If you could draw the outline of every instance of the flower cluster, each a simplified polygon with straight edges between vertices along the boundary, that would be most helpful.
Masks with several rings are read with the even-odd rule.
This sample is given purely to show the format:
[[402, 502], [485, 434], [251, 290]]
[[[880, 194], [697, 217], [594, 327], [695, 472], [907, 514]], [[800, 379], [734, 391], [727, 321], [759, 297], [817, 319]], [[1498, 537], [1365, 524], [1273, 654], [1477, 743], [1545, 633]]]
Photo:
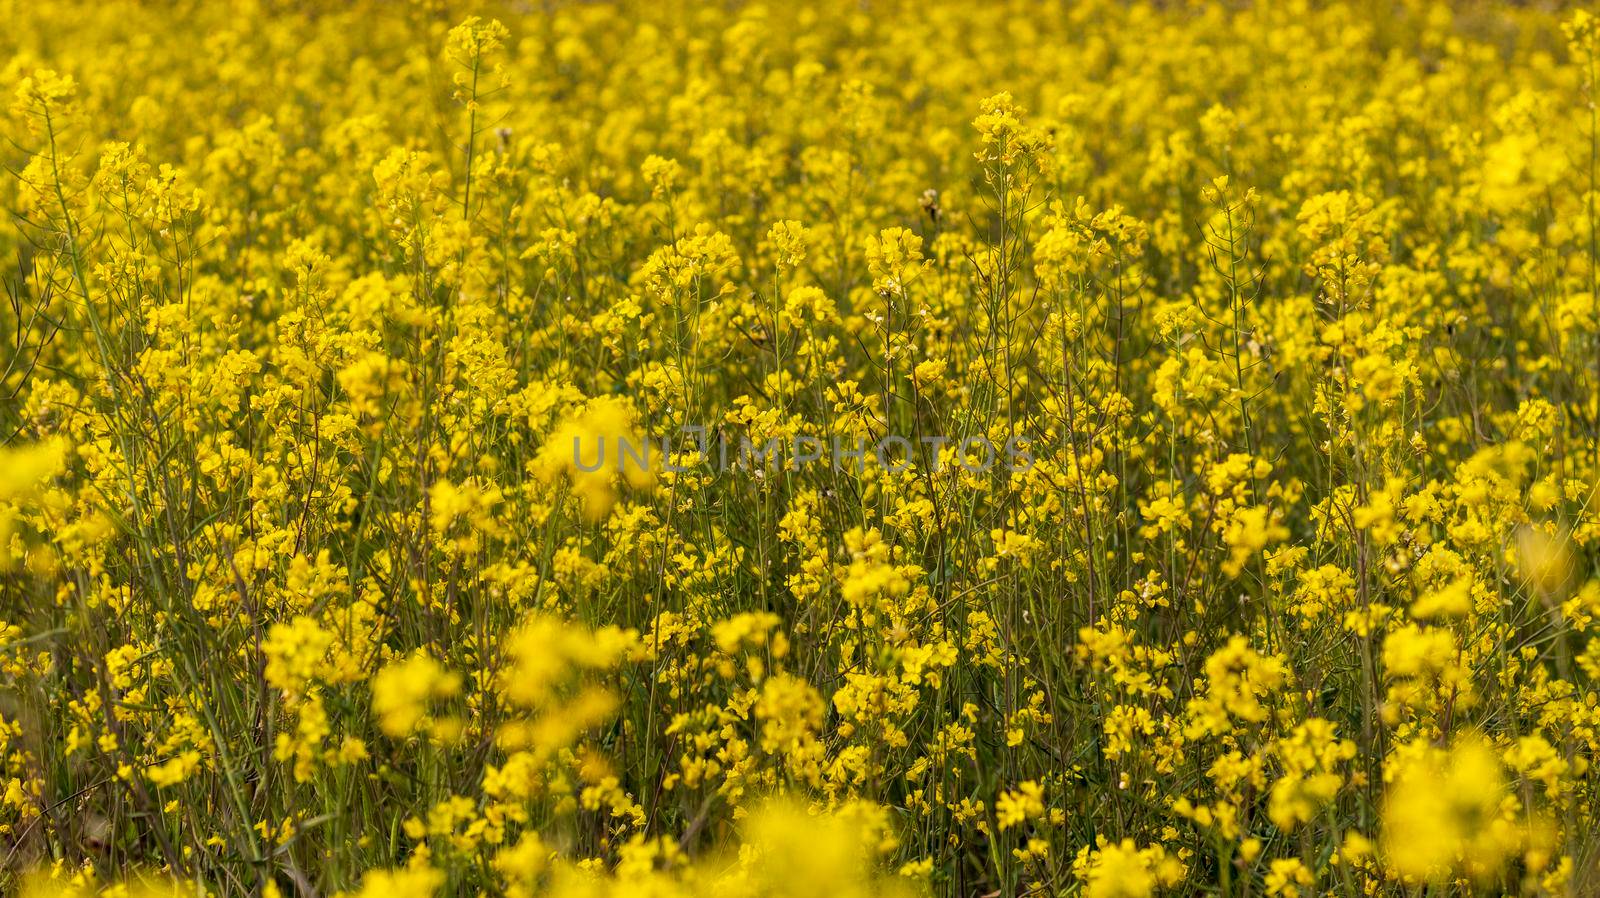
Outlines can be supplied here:
[[[1074, 896], [1078, 897], [1600, 895], [1600, 19], [1556, 4], [1360, 3], [977, 3], [203, 2], [40, 0], [6, 5], [0, 122], [0, 623], [0, 894], [259, 896]], [[915, 453], [858, 452], [845, 464], [724, 464], [712, 446], [890, 446]], [[1026, 466], [979, 457], [985, 447], [1025, 447]]]

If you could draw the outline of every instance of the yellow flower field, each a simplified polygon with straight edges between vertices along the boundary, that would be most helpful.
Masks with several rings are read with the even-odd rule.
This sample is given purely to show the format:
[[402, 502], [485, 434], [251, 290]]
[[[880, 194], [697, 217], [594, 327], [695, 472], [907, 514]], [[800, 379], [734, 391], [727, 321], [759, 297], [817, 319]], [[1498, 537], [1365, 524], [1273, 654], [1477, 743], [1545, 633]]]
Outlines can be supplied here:
[[0, 0], [0, 157], [0, 773], [0, 894], [576, 898], [1548, 896], [1600, 896], [1600, 21], [1580, 6], [1470, 2], [1231, 3], [824, 0], [817, 3]]

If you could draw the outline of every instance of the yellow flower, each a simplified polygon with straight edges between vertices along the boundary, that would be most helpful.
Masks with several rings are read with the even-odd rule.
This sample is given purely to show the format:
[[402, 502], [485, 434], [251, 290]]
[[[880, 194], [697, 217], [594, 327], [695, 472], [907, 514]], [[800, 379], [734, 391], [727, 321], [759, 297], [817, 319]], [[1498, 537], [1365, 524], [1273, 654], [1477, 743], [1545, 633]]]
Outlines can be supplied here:
[[21, 448], [0, 448], [0, 502], [20, 503], [37, 494], [44, 488], [49, 480], [60, 473], [66, 461], [66, 443], [61, 440], [51, 440]]
[[1027, 781], [1019, 784], [1017, 789], [1004, 792], [998, 798], [995, 806], [998, 826], [1002, 831], [1042, 815], [1045, 810], [1042, 787], [1034, 781]]
[[372, 707], [384, 732], [393, 738], [404, 738], [426, 727], [443, 739], [454, 733], [449, 720], [436, 720], [430, 715], [434, 703], [450, 699], [459, 694], [461, 689], [461, 675], [447, 670], [431, 657], [419, 651], [405, 659], [392, 662], [379, 671], [372, 679]]
[[594, 521], [607, 516], [616, 500], [614, 481], [619, 474], [635, 489], [642, 490], [654, 485], [657, 467], [665, 462], [651, 453], [660, 453], [660, 446], [634, 431], [632, 410], [621, 400], [613, 397], [599, 397], [589, 401], [581, 413], [567, 419], [554, 430], [539, 454], [539, 471], [547, 483], [564, 474], [570, 479], [574, 493], [582, 499], [585, 515]]
[[446, 880], [443, 873], [425, 864], [397, 870], [375, 870], [367, 873], [362, 879], [361, 887], [350, 898], [434, 898], [444, 886]]
[[1520, 843], [1520, 828], [1502, 812], [1507, 789], [1501, 765], [1494, 752], [1482, 742], [1468, 737], [1447, 750], [1418, 744], [1402, 747], [1382, 808], [1382, 845], [1384, 861], [1399, 874], [1418, 881], [1443, 881], [1459, 874], [1483, 879], [1496, 873]]
[[1298, 898], [1303, 894], [1302, 889], [1314, 886], [1315, 879], [1311, 871], [1298, 858], [1272, 859], [1264, 882], [1269, 895], [1285, 898]]
[[262, 647], [266, 660], [264, 674], [268, 683], [292, 696], [299, 695], [308, 683], [320, 674], [327, 653], [333, 642], [333, 635], [324, 630], [315, 620], [305, 616], [299, 616], [289, 623], [273, 624]]
[[1170, 886], [1179, 881], [1184, 873], [1184, 866], [1158, 845], [1140, 849], [1132, 839], [1125, 839], [1117, 843], [1106, 843], [1093, 852], [1086, 852], [1075, 865], [1075, 872], [1086, 880], [1085, 895], [1089, 898], [1149, 898], [1159, 886]]

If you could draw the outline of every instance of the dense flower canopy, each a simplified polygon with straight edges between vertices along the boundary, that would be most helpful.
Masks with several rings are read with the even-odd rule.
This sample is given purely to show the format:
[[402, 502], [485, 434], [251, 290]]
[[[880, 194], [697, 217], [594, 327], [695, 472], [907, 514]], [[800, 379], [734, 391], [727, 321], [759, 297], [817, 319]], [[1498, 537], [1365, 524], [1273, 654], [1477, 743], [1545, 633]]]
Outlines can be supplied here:
[[1037, 896], [1594, 895], [1600, 887], [1600, 164], [1600, 23], [1583, 9], [1478, 3], [824, 2], [3, 2], [0, 359], [0, 892], [291, 896]]

